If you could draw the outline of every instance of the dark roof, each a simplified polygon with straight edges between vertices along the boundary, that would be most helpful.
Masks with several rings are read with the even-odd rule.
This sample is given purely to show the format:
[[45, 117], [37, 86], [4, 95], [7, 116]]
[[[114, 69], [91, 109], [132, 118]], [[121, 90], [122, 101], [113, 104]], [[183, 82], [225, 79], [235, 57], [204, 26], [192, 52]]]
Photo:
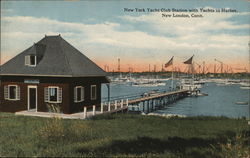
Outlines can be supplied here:
[[[60, 36], [46, 36], [38, 42], [13, 58], [1, 66], [1, 75], [12, 75], [35, 76], [52, 76], [73, 77], [79, 77], [102, 76], [107, 76], [106, 72], [104, 71], [87, 57], [71, 45], [66, 41]], [[27, 66], [25, 64], [25, 55], [37, 55], [37, 64], [35, 67]]]

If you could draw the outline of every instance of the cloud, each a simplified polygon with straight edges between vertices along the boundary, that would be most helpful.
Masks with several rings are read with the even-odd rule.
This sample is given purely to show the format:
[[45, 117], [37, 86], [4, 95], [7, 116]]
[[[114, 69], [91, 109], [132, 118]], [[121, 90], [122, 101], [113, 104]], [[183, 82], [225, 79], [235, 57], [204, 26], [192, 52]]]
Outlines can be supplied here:
[[[182, 36], [195, 33], [195, 34], [200, 33], [208, 33], [211, 31], [237, 30], [238, 29], [249, 29], [250, 25], [248, 24], [236, 24], [228, 19], [235, 17], [236, 18], [243, 15], [250, 15], [250, 12], [234, 13], [194, 13], [195, 15], [199, 14], [203, 16], [202, 18], [166, 18], [162, 17], [162, 13], [160, 12], [156, 12], [154, 13], [146, 14], [138, 16], [124, 15], [126, 16], [119, 17], [122, 19], [131, 23], [145, 23], [150, 26], [148, 27], [154, 28], [155, 31], [162, 33], [168, 33], [173, 34], [177, 36]], [[178, 12], [180, 13], [175, 13], [176, 14], [188, 14], [184, 12]], [[164, 13], [172, 15], [173, 13]], [[207, 8], [211, 8], [209, 7], [204, 7]]]
[[[231, 30], [245, 29], [248, 25], [235, 24], [227, 19], [236, 16], [229, 14], [214, 16], [210, 14], [201, 19], [164, 19], [157, 13], [137, 16], [127, 16], [119, 17], [135, 28], [132, 30], [126, 30], [123, 25], [117, 22], [106, 22], [95, 24], [77, 23], [60, 21], [43, 17], [38, 18], [29, 16], [8, 16], [2, 17], [1, 32], [1, 51], [3, 55], [14, 56], [42, 38], [45, 34], [50, 35], [60, 34], [77, 48], [91, 58], [97, 61], [108, 62], [112, 59], [116, 61], [116, 57], [122, 56], [125, 63], [132, 59], [136, 63], [154, 64], [156, 62], [160, 65], [166, 61], [170, 56], [175, 55], [180, 62], [185, 58], [194, 54], [198, 60], [202, 61], [206, 55], [207, 60], [212, 60], [216, 57], [225, 59], [228, 63], [235, 56], [245, 61], [248, 50], [248, 36], [242, 36], [231, 34], [227, 34], [222, 31], [225, 29], [233, 29]], [[142, 29], [136, 26], [137, 23], [143, 23], [148, 29]], [[217, 33], [208, 33], [212, 30], [217, 30]], [[168, 34], [175, 34], [175, 36], [168, 36]], [[158, 34], [153, 33], [158, 31]]]
[[14, 10], [12, 9], [5, 9], [1, 8], [1, 14], [5, 14], [14, 12]]

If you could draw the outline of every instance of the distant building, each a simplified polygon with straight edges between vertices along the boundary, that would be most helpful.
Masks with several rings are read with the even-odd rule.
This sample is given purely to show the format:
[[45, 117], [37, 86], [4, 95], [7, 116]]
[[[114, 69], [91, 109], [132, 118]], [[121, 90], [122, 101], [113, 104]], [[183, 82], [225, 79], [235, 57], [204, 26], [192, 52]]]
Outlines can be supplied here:
[[106, 76], [106, 72], [104, 71], [92, 61], [66, 41], [60, 36], [46, 36], [38, 42], [13, 58], [0, 67], [0, 111], [5, 112], [13, 112], [25, 110], [47, 112], [51, 104], [55, 104], [59, 105], [62, 112], [67, 114], [83, 111], [83, 106], [100, 105], [101, 101], [101, 84], [109, 82]]

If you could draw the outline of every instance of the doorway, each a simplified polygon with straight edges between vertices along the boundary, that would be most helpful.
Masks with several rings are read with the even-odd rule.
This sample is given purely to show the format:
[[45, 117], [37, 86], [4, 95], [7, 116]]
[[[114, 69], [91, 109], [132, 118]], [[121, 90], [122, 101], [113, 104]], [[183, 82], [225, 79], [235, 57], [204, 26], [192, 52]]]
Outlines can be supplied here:
[[37, 86], [28, 86], [28, 110], [31, 111], [36, 111], [37, 113]]

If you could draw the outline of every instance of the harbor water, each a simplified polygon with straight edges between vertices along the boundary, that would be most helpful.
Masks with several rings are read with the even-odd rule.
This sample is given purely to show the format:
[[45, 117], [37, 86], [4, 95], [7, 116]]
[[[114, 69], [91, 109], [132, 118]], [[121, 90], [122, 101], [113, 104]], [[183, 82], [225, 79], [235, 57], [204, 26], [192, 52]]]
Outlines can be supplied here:
[[[233, 118], [249, 117], [249, 94], [250, 90], [248, 89], [241, 89], [240, 85], [236, 84], [228, 85], [218, 85], [214, 82], [207, 82], [201, 89], [202, 94], [207, 92], [208, 96], [191, 97], [187, 97], [178, 101], [165, 106], [165, 108], [153, 112], [159, 114], [175, 114], [189, 116], [224, 116], [228, 117]], [[110, 92], [111, 100], [115, 98], [129, 98], [142, 95], [143, 93], [147, 93], [151, 91], [169, 91], [170, 89], [171, 81], [167, 81], [166, 86], [144, 87], [139, 87], [133, 86], [129, 83], [123, 84], [111, 84], [110, 88]], [[108, 97], [108, 91], [106, 85], [103, 85], [102, 90], [102, 94], [103, 100]], [[235, 104], [238, 102], [247, 102], [248, 104]]]

